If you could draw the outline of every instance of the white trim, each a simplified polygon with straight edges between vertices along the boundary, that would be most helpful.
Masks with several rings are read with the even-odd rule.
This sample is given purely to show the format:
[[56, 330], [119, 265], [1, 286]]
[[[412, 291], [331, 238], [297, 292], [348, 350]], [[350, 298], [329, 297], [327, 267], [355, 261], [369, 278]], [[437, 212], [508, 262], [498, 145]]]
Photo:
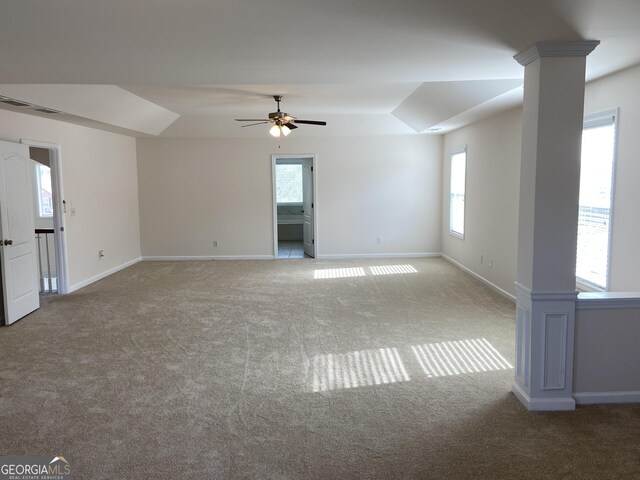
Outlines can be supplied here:
[[516, 366], [515, 371], [516, 381], [519, 381], [525, 387], [529, 387], [530, 369], [530, 356], [529, 354], [531, 342], [531, 331], [530, 324], [531, 310], [524, 305], [516, 304]]
[[530, 297], [532, 301], [559, 301], [557, 302], [566, 301], [576, 301], [578, 292], [574, 291], [572, 292], [530, 292]]
[[53, 221], [54, 225], [54, 238], [56, 254], [56, 270], [58, 294], [66, 294], [72, 291], [69, 286], [68, 263], [68, 258], [64, 209], [63, 196], [62, 166], [61, 153], [61, 146], [57, 144], [28, 139], [21, 139], [20, 143], [32, 147], [44, 148], [50, 150], [50, 162], [52, 185], [52, 192], [54, 207]]
[[575, 410], [576, 402], [573, 397], [551, 397], [537, 398], [532, 400], [526, 392], [518, 384], [514, 382], [511, 387], [511, 391], [526, 408], [530, 411], [568, 411]]
[[272, 260], [276, 258], [272, 255], [220, 255], [218, 256], [145, 256], [141, 257], [141, 261], [187, 261], [198, 260], [202, 261], [211, 260]]
[[582, 292], [577, 295], [576, 309], [579, 310], [618, 309], [640, 309], [640, 292]]
[[640, 391], [612, 391], [608, 392], [577, 392], [573, 395], [577, 404], [585, 405], [592, 404], [609, 404], [632, 403], [640, 403]]
[[357, 259], [380, 258], [417, 258], [440, 257], [441, 253], [432, 253], [427, 252], [423, 253], [382, 253], [374, 254], [376, 253], [364, 254], [325, 254], [317, 255], [317, 259], [329, 260], [332, 259], [338, 260], [343, 259]]
[[564, 57], [587, 56], [601, 43], [597, 40], [587, 40], [585, 41], [561, 42], [538, 42], [529, 48], [517, 54], [513, 57], [517, 62], [524, 66], [542, 57]]
[[143, 257], [138, 257], [119, 265], [99, 274], [82, 281], [75, 284], [70, 287], [67, 293], [71, 293], [79, 289], [87, 286], [112, 274], [124, 269], [137, 263], [141, 261]]
[[516, 303], [516, 296], [510, 293], [488, 280], [472, 270], [458, 262], [452, 258], [444, 254], [439, 254], [443, 259], [454, 265], [485, 284], [493, 289], [498, 293], [502, 295], [512, 301]]
[[[569, 319], [569, 312], [544, 312], [544, 324], [542, 330], [543, 337], [541, 351], [541, 381], [540, 390], [565, 390], [566, 386], [567, 340], [567, 334]], [[559, 326], [559, 338], [560, 336], [559, 348], [555, 351], [551, 351], [550, 345], [554, 345], [549, 341], [553, 335], [553, 340], [557, 340], [557, 332], [550, 332], [551, 328]], [[557, 370], [554, 380], [553, 370]], [[555, 360], [559, 357], [559, 363]]]
[[578, 292], [574, 291], [566, 292], [533, 292], [527, 287], [516, 281], [515, 284], [517, 292], [526, 296], [533, 301], [576, 301]]

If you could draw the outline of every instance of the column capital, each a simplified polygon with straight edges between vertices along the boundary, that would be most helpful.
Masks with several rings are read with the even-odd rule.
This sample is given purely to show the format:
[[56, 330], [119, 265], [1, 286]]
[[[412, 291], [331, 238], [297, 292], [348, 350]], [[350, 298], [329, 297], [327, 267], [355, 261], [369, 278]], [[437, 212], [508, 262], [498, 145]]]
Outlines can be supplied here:
[[513, 57], [517, 62], [524, 66], [542, 57], [564, 57], [587, 56], [600, 44], [600, 40], [586, 40], [584, 41], [562, 42], [538, 42], [529, 48], [517, 54]]

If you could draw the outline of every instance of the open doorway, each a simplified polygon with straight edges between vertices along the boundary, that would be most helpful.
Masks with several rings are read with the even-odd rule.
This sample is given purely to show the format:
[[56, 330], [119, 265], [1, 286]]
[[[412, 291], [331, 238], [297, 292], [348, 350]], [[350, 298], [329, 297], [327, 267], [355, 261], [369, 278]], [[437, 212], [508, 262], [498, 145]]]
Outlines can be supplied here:
[[67, 293], [66, 246], [64, 232], [64, 203], [61, 192], [60, 147], [54, 144], [30, 140], [20, 141], [29, 147], [29, 157], [33, 161], [32, 176], [32, 184], [34, 212], [34, 234], [36, 247], [39, 287], [40, 295]]
[[314, 172], [316, 160], [315, 155], [272, 155], [273, 203], [274, 237], [274, 257], [279, 258], [315, 258], [316, 254], [315, 176]]

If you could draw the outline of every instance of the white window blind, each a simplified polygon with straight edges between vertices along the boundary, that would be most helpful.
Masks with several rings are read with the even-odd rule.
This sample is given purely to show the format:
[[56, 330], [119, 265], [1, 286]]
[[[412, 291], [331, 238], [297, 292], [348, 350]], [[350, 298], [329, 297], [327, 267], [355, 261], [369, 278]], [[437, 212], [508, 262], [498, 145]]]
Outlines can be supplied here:
[[449, 229], [452, 234], [462, 237], [464, 236], [465, 204], [466, 168], [466, 150], [452, 155], [451, 160], [450, 204], [450, 224]]
[[608, 286], [608, 276], [613, 190], [613, 178], [615, 155], [616, 115], [612, 112], [586, 117], [583, 132], [581, 162], [576, 275], [578, 282], [584, 286], [606, 290]]

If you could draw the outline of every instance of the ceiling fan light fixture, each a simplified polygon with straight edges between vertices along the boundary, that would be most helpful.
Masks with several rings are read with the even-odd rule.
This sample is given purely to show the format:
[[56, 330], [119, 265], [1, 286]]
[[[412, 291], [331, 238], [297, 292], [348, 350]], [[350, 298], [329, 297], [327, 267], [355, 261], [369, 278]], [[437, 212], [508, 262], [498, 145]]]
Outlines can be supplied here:
[[[297, 129], [299, 124], [326, 126], [326, 121], [310, 120], [299, 120], [295, 117], [281, 111], [280, 107], [281, 95], [274, 95], [273, 97], [277, 104], [277, 111], [269, 113], [267, 118], [259, 119], [235, 119], [236, 121], [243, 122], [255, 122], [241, 126], [243, 127], [249, 127], [257, 125], [268, 124], [272, 125], [269, 130], [270, 135], [276, 138], [283, 136], [288, 136], [292, 130]], [[0, 101], [2, 101], [2, 97], [0, 97]]]
[[269, 131], [270, 134], [275, 137], [280, 137], [281, 131], [280, 132], [280, 127], [277, 125], [273, 125]]

